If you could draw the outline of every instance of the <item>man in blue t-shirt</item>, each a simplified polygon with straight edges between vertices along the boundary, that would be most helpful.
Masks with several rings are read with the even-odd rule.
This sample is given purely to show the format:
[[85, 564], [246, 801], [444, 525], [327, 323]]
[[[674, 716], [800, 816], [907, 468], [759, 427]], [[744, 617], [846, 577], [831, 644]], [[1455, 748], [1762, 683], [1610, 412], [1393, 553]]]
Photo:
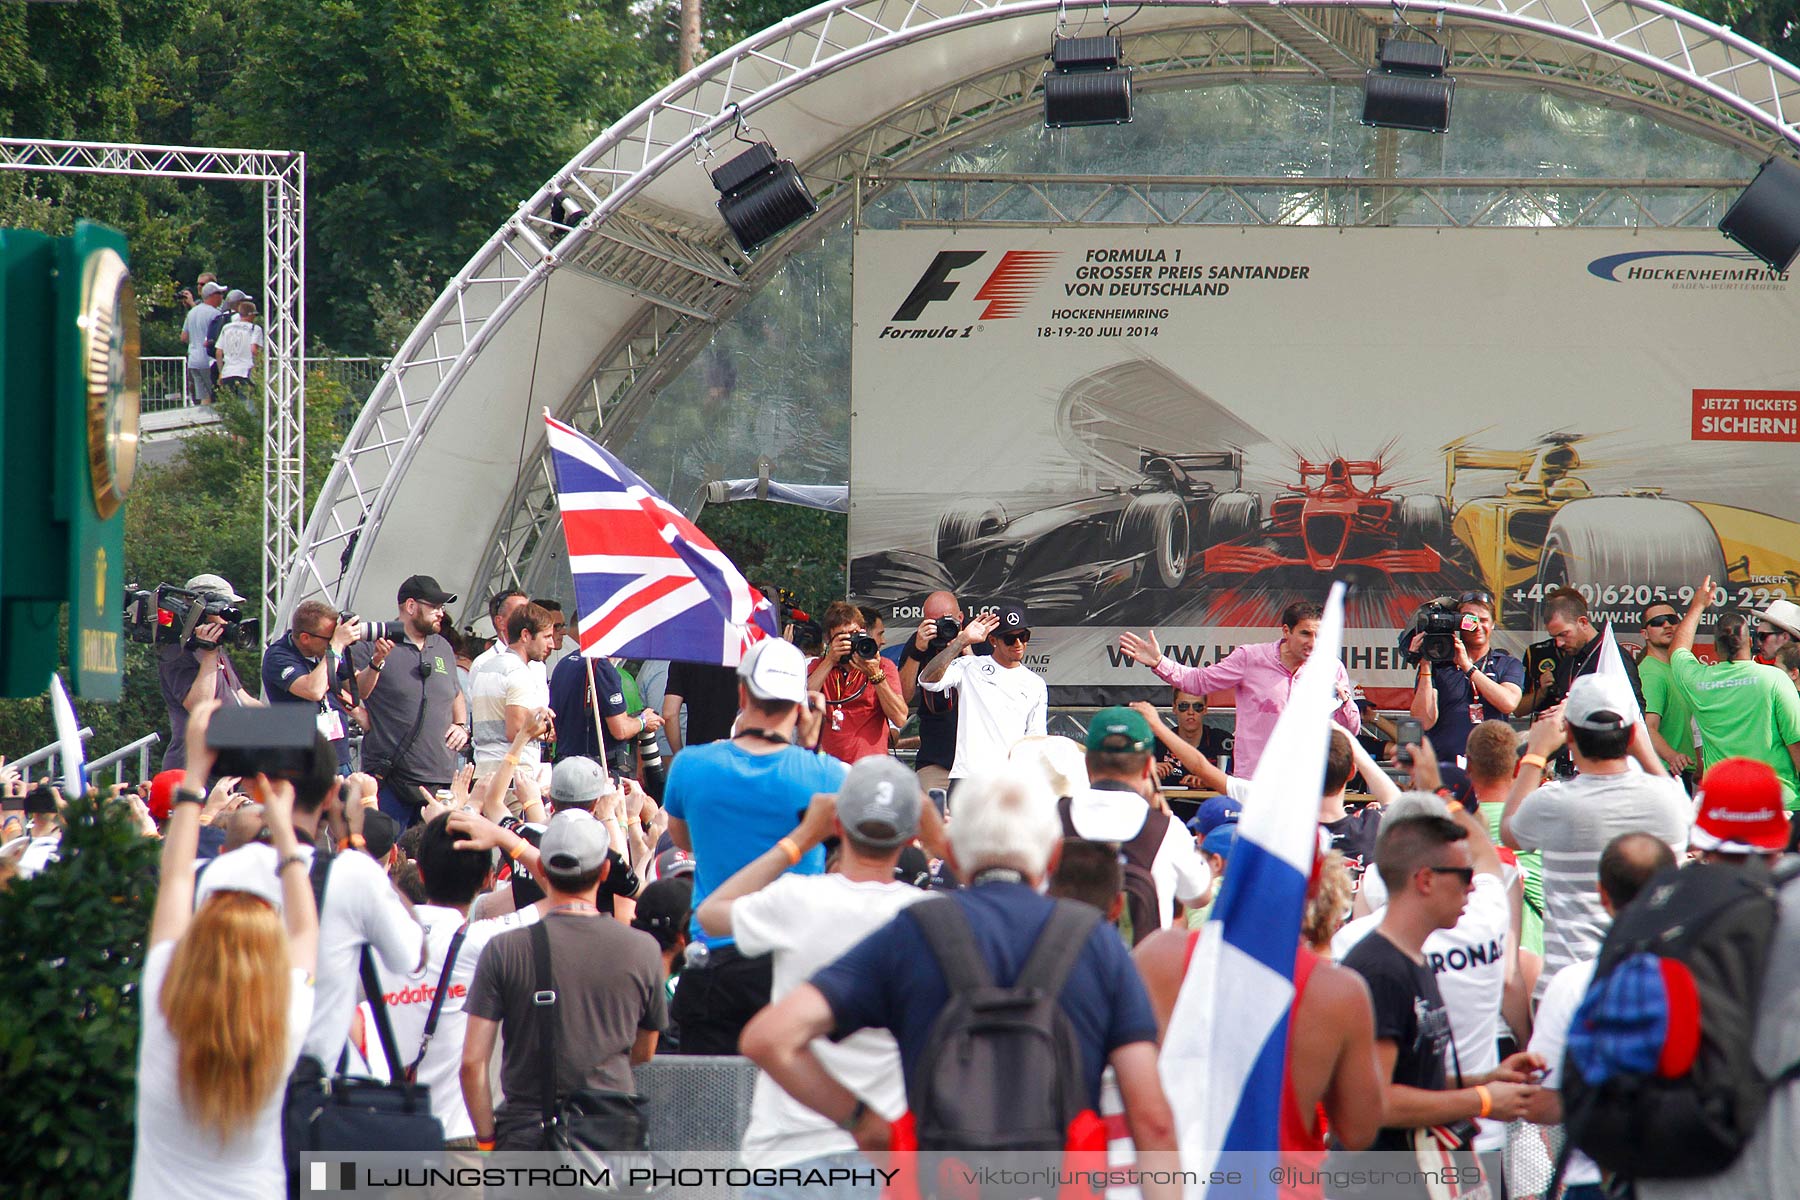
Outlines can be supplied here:
[[[708, 895], [746, 865], [782, 841], [817, 793], [836, 793], [849, 769], [846, 763], [803, 747], [816, 743], [823, 706], [807, 701], [805, 656], [789, 642], [771, 637], [755, 645], [737, 669], [742, 719], [736, 737], [687, 749], [674, 759], [664, 791], [670, 836], [678, 847], [695, 855], [694, 913]], [[681, 1053], [736, 1055], [739, 1034], [747, 1021], [770, 1001], [770, 959], [742, 957], [729, 937], [707, 937], [696, 919], [692, 923], [689, 957], [670, 1013], [681, 1030]], [[816, 847], [804, 855], [794, 854], [793, 870], [802, 874], [823, 874], [824, 851]]]
[[[550, 706], [556, 717], [556, 759], [579, 756], [607, 762], [616, 773], [636, 774], [635, 740], [646, 728], [654, 732], [662, 727], [662, 716], [646, 708], [639, 714], [631, 714], [618, 668], [607, 658], [589, 658], [573, 652], [559, 661], [549, 677]], [[604, 728], [597, 733], [593, 716], [597, 707]]]
[[288, 633], [265, 649], [260, 670], [264, 699], [269, 703], [309, 703], [318, 709], [320, 730], [331, 741], [341, 776], [350, 773], [349, 705], [340, 668], [346, 648], [361, 637], [361, 626], [354, 617], [341, 621], [336, 608], [322, 601], [308, 600], [296, 607]]
[[[789, 1093], [852, 1132], [864, 1150], [888, 1145], [888, 1123], [822, 1069], [809, 1047], [816, 1037], [843, 1038], [863, 1028], [885, 1028], [894, 1035], [909, 1088], [920, 1067], [933, 1027], [950, 998], [945, 976], [913, 911], [909, 908], [756, 1018], [743, 1033], [743, 1051]], [[1057, 903], [1036, 890], [1059, 856], [1062, 830], [1054, 800], [1039, 782], [1009, 773], [973, 776], [957, 789], [955, 820], [949, 825], [950, 859], [970, 886], [927, 903], [960, 906], [995, 984], [1008, 987], [1016, 980]], [[1155, 1018], [1140, 978], [1117, 931], [1103, 921], [1095, 924], [1058, 998], [1078, 1044], [1087, 1107], [1098, 1111], [1102, 1072], [1109, 1063], [1114, 1068], [1131, 1134], [1140, 1155], [1175, 1149], [1173, 1119], [1158, 1077]]]
[[[1523, 662], [1506, 652], [1489, 646], [1495, 620], [1491, 594], [1478, 590], [1461, 595], [1458, 606], [1464, 625], [1454, 646], [1454, 659], [1443, 662], [1422, 661], [1410, 713], [1422, 723], [1439, 761], [1461, 765], [1470, 731], [1483, 720], [1509, 718], [1520, 703], [1525, 675]], [[1423, 635], [1413, 639], [1415, 652]]]

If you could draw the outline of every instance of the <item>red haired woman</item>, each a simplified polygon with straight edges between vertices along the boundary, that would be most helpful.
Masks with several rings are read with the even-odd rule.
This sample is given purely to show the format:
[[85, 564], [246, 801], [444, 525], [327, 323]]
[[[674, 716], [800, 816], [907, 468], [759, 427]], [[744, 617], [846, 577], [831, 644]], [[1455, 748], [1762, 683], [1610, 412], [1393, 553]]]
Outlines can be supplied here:
[[136, 1139], [131, 1196], [136, 1200], [194, 1196], [268, 1199], [285, 1194], [280, 1114], [285, 1083], [310, 1019], [317, 943], [316, 907], [292, 823], [294, 785], [258, 774], [252, 781], [279, 863], [270, 878], [250, 877], [212, 894], [198, 911], [193, 910], [198, 819], [213, 757], [204, 737], [215, 703], [197, 709], [188, 726], [187, 784], [177, 795], [163, 844], [160, 881], [143, 980]]

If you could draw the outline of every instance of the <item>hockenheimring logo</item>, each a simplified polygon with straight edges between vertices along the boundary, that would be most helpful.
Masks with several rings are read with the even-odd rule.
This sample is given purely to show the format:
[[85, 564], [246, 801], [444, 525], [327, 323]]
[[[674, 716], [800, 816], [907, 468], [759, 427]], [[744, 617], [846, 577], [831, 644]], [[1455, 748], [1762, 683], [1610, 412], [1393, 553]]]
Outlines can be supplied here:
[[1786, 282], [1788, 274], [1769, 269], [1755, 256], [1743, 251], [1719, 250], [1715, 251], [1638, 251], [1605, 256], [1588, 263], [1588, 273], [1611, 282], [1723, 283], [1730, 282]]

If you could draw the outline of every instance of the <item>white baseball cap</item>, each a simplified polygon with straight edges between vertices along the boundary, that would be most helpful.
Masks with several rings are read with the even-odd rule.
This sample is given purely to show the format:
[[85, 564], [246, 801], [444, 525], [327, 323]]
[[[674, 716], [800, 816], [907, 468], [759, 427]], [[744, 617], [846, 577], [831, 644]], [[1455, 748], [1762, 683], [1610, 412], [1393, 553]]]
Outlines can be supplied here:
[[1578, 677], [1571, 686], [1562, 715], [1568, 724], [1589, 730], [1604, 731], [1621, 729], [1632, 723], [1636, 703], [1628, 683], [1620, 677], [1595, 673]]
[[221, 596], [235, 603], [243, 603], [246, 599], [234, 590], [227, 580], [216, 574], [207, 573], [195, 576], [187, 581], [186, 590]]
[[799, 649], [784, 639], [770, 637], [758, 642], [740, 662], [736, 672], [753, 697], [766, 701], [782, 701], [803, 704], [806, 700], [806, 659]]

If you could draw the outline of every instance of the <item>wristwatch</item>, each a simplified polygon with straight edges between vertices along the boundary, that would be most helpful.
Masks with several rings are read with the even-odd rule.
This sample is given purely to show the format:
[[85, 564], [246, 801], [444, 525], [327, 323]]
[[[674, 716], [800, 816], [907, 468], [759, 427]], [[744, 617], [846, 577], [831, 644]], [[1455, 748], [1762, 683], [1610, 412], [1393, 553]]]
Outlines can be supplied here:
[[175, 790], [174, 799], [174, 804], [189, 803], [204, 805], [206, 797], [204, 793], [196, 789], [183, 786]]

